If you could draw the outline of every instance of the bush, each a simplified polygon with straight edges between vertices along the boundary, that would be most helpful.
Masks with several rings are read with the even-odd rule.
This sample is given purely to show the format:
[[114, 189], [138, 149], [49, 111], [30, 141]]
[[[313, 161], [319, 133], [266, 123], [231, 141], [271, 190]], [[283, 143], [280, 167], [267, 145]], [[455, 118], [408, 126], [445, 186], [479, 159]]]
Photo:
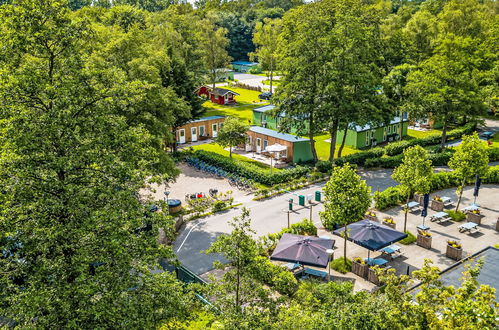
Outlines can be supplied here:
[[466, 214], [460, 211], [449, 210], [445, 212], [451, 217], [453, 221], [460, 222], [466, 219]]
[[416, 145], [411, 141], [415, 141], [413, 140], [409, 141], [407, 140], [403, 140], [401, 141], [393, 142], [388, 144], [385, 148], [385, 151], [387, 155], [391, 156], [400, 154], [407, 148], [411, 146]]
[[490, 148], [488, 149], [489, 161], [499, 161], [499, 148]]
[[212, 212], [215, 213], [223, 210], [228, 206], [228, 202], [220, 200], [218, 200], [214, 202], [212, 206]]
[[328, 161], [321, 161], [321, 160], [317, 162], [315, 166], [317, 171], [318, 171], [322, 173], [330, 173], [332, 170], [332, 166], [333, 166], [332, 162]]
[[416, 238], [411, 232], [407, 231], [405, 232], [408, 236], [407, 237], [400, 241], [398, 241], [402, 244], [407, 245], [414, 243], [417, 239]]
[[452, 156], [454, 152], [454, 149], [446, 149], [445, 151], [437, 153], [431, 153], [429, 154], [429, 158], [432, 162], [433, 167], [434, 166], [446, 166]]
[[298, 283], [296, 279], [291, 272], [284, 268], [280, 266], [274, 264], [266, 257], [262, 256], [258, 256], [254, 259], [253, 268], [253, 273], [256, 279], [267, 285], [271, 287], [281, 294], [292, 295], [298, 288]]
[[376, 191], [374, 194], [375, 208], [379, 210], [383, 210], [393, 206], [399, 205], [401, 203], [405, 202], [407, 196], [403, 192], [400, 186], [395, 186], [393, 187], [389, 187], [382, 192]]
[[344, 262], [345, 257], [340, 257], [330, 262], [330, 267], [336, 271], [337, 271], [343, 274], [347, 274], [346, 273], [351, 271], [352, 269], [352, 262], [350, 259], [346, 258], [346, 267], [345, 264], [345, 260]]
[[356, 153], [346, 156], [335, 159], [334, 162], [335, 165], [342, 166], [347, 163], [356, 165], [363, 166], [366, 160], [371, 158], [375, 158], [383, 156], [385, 152], [383, 148], [378, 147], [374, 148], [368, 150]]
[[216, 166], [228, 172], [233, 173], [245, 178], [250, 179], [263, 184], [271, 186], [272, 185], [291, 181], [292, 180], [304, 176], [308, 173], [309, 168], [300, 166], [294, 167], [296, 168], [278, 171], [271, 173], [269, 170], [263, 169], [253, 164], [229, 158], [216, 153], [202, 150], [198, 150], [193, 153], [193, 157], [197, 158], [210, 165]]
[[402, 163], [403, 156], [402, 154], [390, 157], [381, 157], [369, 159], [366, 160], [364, 166], [367, 168], [381, 167], [382, 168], [394, 168], [398, 166]]

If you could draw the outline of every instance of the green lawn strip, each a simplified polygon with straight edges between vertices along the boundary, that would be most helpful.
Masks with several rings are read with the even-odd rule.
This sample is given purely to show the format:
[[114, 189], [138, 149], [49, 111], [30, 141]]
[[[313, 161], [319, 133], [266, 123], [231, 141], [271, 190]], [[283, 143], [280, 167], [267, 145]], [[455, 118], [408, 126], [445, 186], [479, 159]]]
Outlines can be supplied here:
[[[272, 85], [274, 86], [278, 86], [280, 84], [280, 80], [274, 80], [273, 78]], [[262, 84], [266, 85], [270, 85], [270, 80], [268, 79], [267, 80], [263, 80], [262, 83]]]
[[[204, 144], [191, 147], [195, 150], [203, 150], [216, 153], [224, 156], [229, 157], [229, 151], [226, 150], [219, 145], [215, 143], [212, 143], [208, 144]], [[252, 160], [246, 157], [233, 153], [232, 158], [236, 160], [252, 164], [257, 166], [263, 169], [268, 169], [270, 172], [270, 166], [266, 164], [259, 162], [255, 160]], [[275, 168], [272, 170], [276, 172], [281, 170], [282, 169]]]
[[[315, 141], [316, 141], [315, 145], [319, 160], [327, 160], [329, 159], [330, 149], [330, 143], [325, 140], [330, 139], [330, 135], [329, 134], [325, 134], [323, 135], [315, 136]], [[342, 152], [342, 156], [345, 156], [359, 152], [360, 150], [350, 147], [345, 145]], [[336, 144], [336, 157], [340, 146], [340, 144]]]
[[412, 138], [423, 138], [430, 135], [437, 134], [442, 134], [442, 131], [440, 130], [432, 129], [427, 131], [423, 131], [408, 129], [407, 132], [408, 132], [408, 136]]

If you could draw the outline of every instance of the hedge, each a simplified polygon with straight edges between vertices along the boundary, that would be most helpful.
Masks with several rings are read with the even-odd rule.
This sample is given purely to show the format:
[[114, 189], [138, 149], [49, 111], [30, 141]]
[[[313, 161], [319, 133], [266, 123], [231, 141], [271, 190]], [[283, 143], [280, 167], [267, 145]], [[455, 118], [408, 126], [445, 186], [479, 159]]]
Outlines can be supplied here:
[[[383, 210], [406, 202], [406, 196], [402, 190], [402, 186], [393, 186], [395, 187], [390, 187], [380, 192], [375, 192], [374, 197], [376, 209]], [[460, 186], [461, 181], [457, 175], [453, 172], [440, 172], [438, 173], [434, 173], [430, 178], [430, 187], [431, 191], [436, 191], [448, 188]], [[482, 183], [487, 184], [499, 184], [499, 165], [489, 167], [489, 171], [487, 173], [482, 179]]]
[[272, 173], [268, 170], [263, 169], [255, 165], [237, 160], [212, 152], [202, 150], [198, 150], [194, 152], [192, 157], [200, 159], [206, 163], [220, 168], [226, 171], [255, 181], [265, 185], [272, 185], [292, 181], [290, 180], [304, 176], [309, 172], [309, 168], [301, 166], [296, 167], [291, 169], [287, 169]]

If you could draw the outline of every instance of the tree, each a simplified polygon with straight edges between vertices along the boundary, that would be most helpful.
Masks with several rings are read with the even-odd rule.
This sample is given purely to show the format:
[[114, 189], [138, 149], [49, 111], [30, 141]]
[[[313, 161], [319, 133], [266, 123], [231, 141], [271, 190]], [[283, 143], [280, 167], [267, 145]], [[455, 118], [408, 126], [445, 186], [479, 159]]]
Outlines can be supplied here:
[[471, 180], [477, 176], [480, 177], [487, 173], [489, 160], [487, 147], [485, 142], [479, 139], [479, 138], [476, 132], [471, 135], [463, 136], [461, 144], [456, 149], [456, 151], [451, 158], [448, 164], [450, 168], [455, 170], [455, 172], [461, 180], [461, 185], [458, 189], [458, 201], [456, 205], [456, 211], [458, 211], [461, 200], [464, 187], [467, 181]]
[[248, 130], [248, 126], [242, 123], [238, 118], [234, 117], [227, 117], [224, 122], [223, 126], [220, 130], [216, 139], [215, 138], [216, 143], [224, 147], [229, 147], [230, 158], [232, 158], [232, 147], [242, 144], [246, 142], [246, 133]]
[[200, 45], [204, 52], [204, 59], [209, 75], [212, 86], [214, 88], [218, 78], [220, 69], [224, 69], [229, 64], [230, 58], [226, 50], [229, 44], [229, 40], [226, 36], [228, 31], [224, 28], [218, 27], [213, 23], [214, 18], [206, 18], [200, 22], [201, 27], [200, 38]]
[[255, 52], [249, 55], [253, 59], [257, 59], [263, 69], [268, 71], [268, 75], [270, 83], [270, 92], [273, 92], [272, 84], [273, 80], [273, 73], [277, 66], [278, 54], [278, 44], [279, 40], [278, 37], [280, 32], [281, 20], [279, 19], [275, 19], [265, 18], [263, 22], [258, 22], [255, 27], [255, 31], [253, 37], [253, 41], [257, 48]]
[[[406, 205], [410, 200], [410, 199], [414, 192], [418, 192], [424, 194], [429, 193], [430, 187], [430, 181], [429, 179], [433, 173], [431, 165], [431, 160], [429, 160], [427, 151], [420, 146], [414, 146], [405, 150], [403, 154], [402, 164], [394, 170], [392, 177], [394, 180], [401, 184], [406, 193], [407, 198], [406, 201]], [[404, 233], [406, 230], [407, 222], [408, 208], [404, 206]]]
[[370, 189], [350, 165], [347, 164], [342, 167], [334, 167], [330, 179], [326, 184], [324, 190], [325, 203], [324, 204], [324, 212], [320, 212], [321, 221], [325, 228], [333, 229], [335, 225], [343, 225], [345, 230], [344, 233], [344, 256], [346, 265], [346, 245], [348, 237], [347, 225], [362, 219], [371, 203]]
[[128, 76], [121, 67], [102, 60], [100, 45], [95, 42], [96, 32], [88, 21], [71, 13], [65, 1], [43, 1], [21, 0], [3, 7], [0, 13], [0, 102], [1, 151], [0, 182], [3, 188], [0, 198], [0, 250], [9, 249], [8, 240], [15, 242], [14, 254], [7, 258], [0, 258], [1, 315], [16, 320], [19, 327], [51, 328], [107, 328], [111, 327], [150, 328], [171, 317], [185, 318], [190, 294], [169, 274], [154, 275], [149, 270], [159, 267], [158, 258], [172, 258], [172, 249], [157, 244], [159, 228], [172, 235], [174, 222], [163, 213], [149, 213], [149, 201], [137, 198], [138, 192], [150, 180], [158, 180], [175, 172], [171, 162], [162, 163], [155, 136], [140, 121], [131, 126], [122, 108], [134, 111], [143, 105], [153, 82]]

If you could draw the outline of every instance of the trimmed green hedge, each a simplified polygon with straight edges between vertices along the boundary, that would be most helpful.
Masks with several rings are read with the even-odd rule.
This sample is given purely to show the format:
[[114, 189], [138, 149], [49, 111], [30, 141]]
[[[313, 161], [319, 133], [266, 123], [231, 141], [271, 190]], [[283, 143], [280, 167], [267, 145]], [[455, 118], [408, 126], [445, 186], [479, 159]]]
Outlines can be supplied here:
[[298, 166], [292, 169], [287, 169], [270, 173], [270, 170], [266, 170], [252, 164], [240, 161], [212, 152], [202, 150], [198, 150], [193, 153], [192, 157], [197, 158], [208, 164], [219, 167], [224, 170], [266, 185], [273, 185], [288, 182], [294, 179], [305, 176], [309, 172], [309, 168], [301, 166]]
[[[406, 196], [403, 192], [401, 186], [393, 186], [395, 187], [390, 187], [380, 192], [375, 192], [374, 197], [376, 209], [383, 210], [406, 202]], [[461, 184], [459, 177], [453, 172], [439, 172], [432, 175], [430, 179], [430, 183], [431, 191], [435, 191], [458, 186]], [[489, 167], [489, 171], [487, 173], [482, 179], [482, 183], [487, 184], [499, 184], [499, 165]]]

